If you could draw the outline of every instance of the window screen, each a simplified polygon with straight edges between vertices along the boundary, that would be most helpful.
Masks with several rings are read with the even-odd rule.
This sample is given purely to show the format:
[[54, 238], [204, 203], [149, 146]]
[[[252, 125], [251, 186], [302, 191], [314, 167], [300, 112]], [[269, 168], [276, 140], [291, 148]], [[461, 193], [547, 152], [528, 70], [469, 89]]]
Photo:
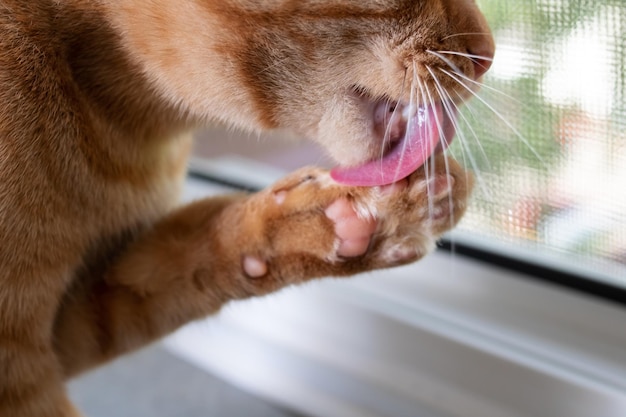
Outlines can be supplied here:
[[484, 80], [485, 86], [476, 98], [465, 106], [459, 118], [462, 132], [451, 148], [455, 157], [477, 172], [477, 186], [472, 205], [459, 229], [458, 238], [486, 244], [552, 262], [626, 287], [626, 3], [622, 0], [554, 0], [518, 1], [480, 0], [479, 4], [494, 31], [497, 48], [493, 67]]

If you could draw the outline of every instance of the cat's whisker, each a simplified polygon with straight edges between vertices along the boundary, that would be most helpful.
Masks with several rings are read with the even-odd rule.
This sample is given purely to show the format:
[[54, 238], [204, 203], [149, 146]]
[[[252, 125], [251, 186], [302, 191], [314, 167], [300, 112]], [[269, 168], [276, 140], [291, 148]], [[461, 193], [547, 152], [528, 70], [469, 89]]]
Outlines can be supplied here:
[[482, 60], [486, 61], [493, 62], [493, 58], [491, 57], [480, 55], [465, 53], [457, 51], [443, 51], [439, 50], [441, 51], [436, 51], [441, 54], [454, 55], [460, 56], [471, 59], [472, 60]]
[[[436, 179], [436, 164], [434, 158], [429, 158], [425, 154], [426, 160], [425, 158], [424, 170], [426, 178], [426, 184], [430, 184], [427, 190], [429, 219], [431, 222], [435, 215], [436, 215], [434, 197], [431, 193], [430, 183]], [[429, 104], [431, 108], [435, 108], [436, 100], [427, 85], [424, 85], [422, 90], [425, 95], [424, 102]], [[435, 122], [437, 126], [437, 131], [442, 133], [443, 129], [440, 122], [436, 117]], [[430, 67], [426, 66], [429, 72], [431, 71]], [[433, 132], [427, 132], [429, 137]], [[429, 125], [428, 124], [430, 130], [430, 123]]]
[[[437, 89], [440, 96], [443, 109], [446, 113], [456, 132], [460, 132], [456, 115], [458, 112], [458, 107], [456, 113], [452, 107], [457, 105], [451, 100], [450, 94], [443, 88], [440, 81], [432, 69], [427, 65], [427, 69], [435, 83], [435, 88]], [[449, 189], [452, 189], [452, 185], [450, 182], [450, 172], [448, 156], [446, 152], [443, 152], [445, 168], [445, 171], [447, 175], [447, 185]], [[452, 193], [448, 193], [449, 211], [450, 209], [449, 216], [451, 224], [455, 223], [453, 204]], [[449, 144], [443, 134], [440, 134], [439, 136], [443, 149], [447, 149]], [[464, 137], [459, 137], [460, 142], [464, 140]]]
[[[478, 186], [487, 200], [492, 201], [493, 197], [480, 173], [479, 166], [474, 155], [471, 151], [465, 132], [460, 128], [459, 117], [463, 121], [470, 131], [477, 145], [487, 164], [490, 165], [489, 159], [478, 137], [478, 135], [465, 115], [458, 110], [453, 118], [452, 115], [453, 113], [449, 107], [452, 105], [458, 107], [449, 92], [445, 90], [436, 76], [431, 72], [432, 77], [438, 86], [438, 90], [442, 97], [447, 99], [444, 104], [453, 124], [454, 124], [456, 133], [461, 149], [461, 156], [466, 167], [468, 161], [474, 172]], [[463, 98], [456, 90], [455, 92], [459, 100], [458, 102], [464, 102]], [[465, 103], [465, 107], [473, 114], [470, 103]], [[445, 70], [439, 69], [445, 73]], [[469, 79], [463, 75], [463, 77]]]
[[478, 100], [484, 105], [499, 119], [504, 123], [507, 127], [533, 154], [542, 165], [547, 169], [547, 164], [526, 138], [499, 112], [489, 103], [469, 87], [460, 80], [459, 80], [457, 76], [443, 69], [441, 69], [442, 72], [450, 77], [458, 83], [469, 92]]
[[[459, 111], [456, 118], [453, 119], [457, 136], [461, 149], [462, 157], [465, 165], [467, 165], [467, 160], [474, 171], [476, 180], [481, 191], [487, 200], [493, 201], [493, 196], [490, 192], [488, 187], [480, 174], [480, 169], [475, 157], [469, 146], [469, 142], [465, 133], [460, 127], [459, 121], [459, 117], [464, 121], [472, 133], [488, 165], [490, 163], [484, 150], [476, 133], [471, 126], [471, 125], [463, 113]], [[469, 107], [466, 103], [465, 108]], [[449, 98], [449, 93], [446, 93]]]
[[441, 41], [445, 41], [446, 40], [454, 37], [469, 36], [488, 36], [491, 34], [487, 32], [466, 32], [464, 33], [457, 33], [446, 36], [442, 38], [441, 37]]
[[[430, 91], [427, 85], [420, 80], [418, 77], [417, 81], [421, 91], [422, 99], [422, 103], [430, 105], [431, 109], [435, 107], [435, 100]], [[427, 127], [430, 130], [426, 132], [428, 136], [431, 136], [433, 132], [430, 124], [428, 124]], [[426, 160], [428, 155], [423, 154], [424, 157]]]
[[[427, 199], [428, 219], [430, 220], [434, 211], [434, 202], [430, 190], [430, 165], [428, 157], [425, 161], [424, 166], [425, 179], [427, 188]], [[414, 71], [414, 82], [419, 90], [419, 95], [421, 96], [420, 103], [425, 104], [434, 104], [431, 102], [429, 102], [429, 95], [426, 91], [426, 86], [422, 82], [417, 75], [417, 71]], [[430, 135], [431, 131], [426, 134]], [[415, 68], [415, 62], [414, 65]]]
[[[502, 91], [487, 84], [475, 80], [461, 72], [455, 72], [454, 73], [465, 81], [472, 84], [477, 86], [479, 89], [491, 91], [500, 95], [515, 102], [521, 104], [525, 104], [515, 97], [508, 94]], [[440, 68], [441, 71], [445, 71], [444, 70]]]
[[[395, 176], [399, 178], [399, 170], [406, 153], [407, 147], [409, 145], [408, 141], [403, 141], [403, 146], [402, 151], [400, 157], [400, 163], [398, 164], [398, 168]], [[413, 83], [410, 84], [409, 100], [408, 104], [409, 108], [409, 113], [411, 113], [411, 107], [413, 106], [414, 94]], [[413, 117], [407, 117], [407, 124], [405, 128], [405, 135], [410, 133], [412, 125]], [[408, 69], [405, 70], [402, 87], [402, 92], [404, 93], [405, 88], [407, 81], [408, 73]], [[412, 73], [415, 75], [415, 72]]]
[[[387, 150], [387, 146], [394, 146], [391, 143], [392, 140], [391, 135], [392, 128], [395, 121], [398, 116], [398, 108], [401, 106], [399, 101], [395, 106], [388, 122], [383, 140], [381, 146], [381, 156], [380, 160], [381, 168], [382, 173], [382, 166], [385, 153]], [[403, 148], [400, 155], [400, 161], [397, 166], [394, 178], [399, 178], [400, 176], [399, 172], [402, 160], [404, 156], [406, 147], [406, 140], [402, 144]], [[400, 97], [404, 96], [404, 92], [406, 87], [406, 83], [408, 72], [409, 71], [405, 69], [400, 95]], [[389, 105], [389, 100], [387, 104]]]
[[[488, 169], [491, 170], [491, 167], [489, 159], [479, 138], [478, 135], [472, 126], [472, 125], [463, 112], [459, 112], [458, 115], [464, 122], [471, 134], [474, 139], [477, 146], [481, 153], [484, 158], [484, 160], [488, 166]], [[471, 102], [467, 102], [464, 106], [474, 119], [476, 119], [475, 114], [471, 105]], [[455, 91], [460, 100], [462, 98], [459, 93]], [[463, 134], [464, 131], [458, 130], [459, 134]]]
[[[465, 160], [466, 155], [474, 172], [478, 187], [484, 196], [489, 202], [494, 200], [493, 194], [490, 191], [480, 173], [479, 165], [476, 160], [474, 155], [471, 151], [465, 134], [458, 124], [458, 117], [455, 121], [456, 132], [460, 143], [464, 161]], [[470, 131], [487, 165], [491, 170], [490, 161], [478, 136], [472, 125], [465, 115], [461, 112], [458, 112], [458, 116], [462, 119], [467, 127]], [[473, 115], [475, 114], [472, 108], [472, 102], [470, 101], [465, 103], [465, 108]], [[450, 77], [455, 78], [452, 74], [442, 68], [438, 69]], [[469, 88], [461, 80], [455, 79], [458, 83], [463, 85], [465, 88]], [[455, 93], [460, 100], [464, 99], [456, 90]], [[449, 93], [445, 92], [452, 102], [453, 101]], [[468, 78], [470, 77], [462, 76], [469, 81], [474, 81]], [[477, 93], [472, 91], [473, 95], [477, 97]], [[479, 100], [482, 102], [485, 100]]]
[[451, 60], [440, 53], [436, 51], [431, 50], [427, 50], [426, 52], [431, 54], [442, 60], [445, 63], [456, 73], [459, 74], [463, 74], [463, 71], [453, 62]]
[[[409, 146], [408, 141], [404, 140], [402, 146], [402, 151], [400, 155], [400, 161], [397, 167], [395, 175], [397, 177], [399, 177], [399, 171], [406, 152], [407, 146]], [[409, 95], [409, 101], [407, 105], [409, 106], [409, 113], [411, 113], [411, 109], [415, 98], [415, 91], [412, 82], [411, 85]], [[407, 117], [405, 131], [405, 135], [410, 134], [412, 127], [413, 117]], [[403, 83], [403, 91], [404, 89], [408, 73], [408, 70], [405, 70], [404, 78]], [[415, 77], [415, 70], [413, 74]]]
[[[419, 84], [422, 96], [422, 103], [429, 104], [432, 109], [435, 105], [435, 101], [433, 98], [427, 85], [423, 83], [418, 79]], [[429, 138], [433, 134], [431, 124], [427, 124], [427, 130], [426, 134]], [[424, 153], [422, 156], [427, 163], [429, 159], [429, 156]], [[426, 170], [427, 175], [429, 170]], [[424, 148], [422, 151], [425, 152]]]
[[415, 62], [413, 62], [413, 77], [412, 88], [415, 92], [415, 107], [419, 107], [420, 103], [425, 103], [425, 97], [422, 83], [417, 74], [417, 67]]

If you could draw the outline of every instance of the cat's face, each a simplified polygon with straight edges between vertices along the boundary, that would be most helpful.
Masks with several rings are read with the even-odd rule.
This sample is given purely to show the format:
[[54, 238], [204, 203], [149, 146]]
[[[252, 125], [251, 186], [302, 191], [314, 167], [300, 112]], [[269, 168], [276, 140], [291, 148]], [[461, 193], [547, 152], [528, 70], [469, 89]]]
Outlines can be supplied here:
[[494, 53], [493, 40], [486, 22], [473, 0], [376, 0], [300, 1], [286, 3], [267, 17], [268, 26], [255, 29], [247, 34], [247, 47], [238, 51], [242, 69], [253, 77], [247, 80], [264, 122], [271, 127], [289, 128], [322, 144], [336, 161], [343, 165], [359, 165], [371, 160], [380, 161], [407, 131], [407, 120], [416, 112], [439, 114], [437, 125], [444, 137], [454, 135], [452, 121], [445, 115], [451, 104], [436, 105], [442, 101], [458, 103], [470, 96], [468, 89], [476, 89], [476, 82], [488, 68]]
[[[216, 81], [225, 85], [218, 102], [204, 106], [220, 113], [218, 118], [237, 125], [262, 129], [284, 128], [320, 143], [341, 166], [363, 165], [367, 161], [385, 161], [394, 147], [412, 145], [402, 140], [427, 114], [438, 114], [437, 123], [429, 122], [420, 129], [439, 132], [449, 140], [455, 131], [447, 114], [451, 102], [460, 103], [471, 95], [469, 90], [476, 89], [476, 81], [488, 68], [494, 53], [493, 39], [485, 20], [473, 0], [196, 0], [192, 3], [174, 3], [158, 0], [162, 7], [172, 9], [170, 16], [188, 14], [182, 21], [189, 35], [169, 40], [173, 47], [163, 46], [167, 39], [158, 39], [164, 52], [182, 44], [190, 45], [195, 54], [174, 59], [169, 51], [161, 54], [170, 60], [170, 84], [179, 86], [178, 96], [197, 96], [198, 107], [202, 107], [204, 84], [217, 82], [203, 77], [201, 68], [212, 68], [213, 73], [223, 72], [229, 79]], [[227, 57], [225, 63], [215, 64], [210, 57], [216, 52]], [[413, 142], [430, 142], [428, 138], [413, 133]], [[411, 159], [417, 158], [402, 150], [400, 158]], [[165, 27], [168, 23], [162, 18], [158, 24]], [[130, 22], [129, 30], [139, 25]], [[147, 49], [141, 43], [137, 49]]]

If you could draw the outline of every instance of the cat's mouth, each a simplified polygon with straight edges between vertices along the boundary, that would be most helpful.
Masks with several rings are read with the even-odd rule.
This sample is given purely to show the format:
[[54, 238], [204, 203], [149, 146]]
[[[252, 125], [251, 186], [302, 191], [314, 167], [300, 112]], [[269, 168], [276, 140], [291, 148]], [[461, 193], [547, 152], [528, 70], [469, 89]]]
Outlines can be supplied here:
[[381, 100], [374, 103], [372, 108], [374, 128], [377, 134], [384, 138], [381, 148], [381, 157], [371, 160], [359, 165], [347, 167], [335, 167], [331, 172], [332, 178], [339, 183], [355, 186], [377, 186], [391, 184], [405, 178], [418, 169], [435, 153], [443, 151], [451, 142], [456, 132], [454, 119], [456, 106], [445, 103], [437, 103], [430, 105], [412, 105], [385, 100]]

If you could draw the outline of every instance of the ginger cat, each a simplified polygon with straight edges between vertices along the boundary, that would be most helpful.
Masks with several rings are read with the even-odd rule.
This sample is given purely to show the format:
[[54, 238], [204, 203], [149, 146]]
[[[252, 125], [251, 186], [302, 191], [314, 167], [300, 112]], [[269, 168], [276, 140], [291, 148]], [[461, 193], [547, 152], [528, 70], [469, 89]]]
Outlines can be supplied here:
[[[434, 247], [434, 241], [461, 218], [472, 185], [467, 173], [441, 153], [454, 134], [454, 109], [488, 68], [495, 49], [487, 24], [472, 0], [0, 0], [0, 417], [55, 417], [80, 415], [67, 400], [63, 380], [162, 337], [187, 322], [210, 315], [231, 300], [257, 296], [318, 277], [347, 275], [416, 261]], [[340, 166], [330, 172], [306, 167], [260, 193], [207, 199], [176, 209], [193, 130], [212, 121], [250, 130], [286, 129], [322, 144]]]

